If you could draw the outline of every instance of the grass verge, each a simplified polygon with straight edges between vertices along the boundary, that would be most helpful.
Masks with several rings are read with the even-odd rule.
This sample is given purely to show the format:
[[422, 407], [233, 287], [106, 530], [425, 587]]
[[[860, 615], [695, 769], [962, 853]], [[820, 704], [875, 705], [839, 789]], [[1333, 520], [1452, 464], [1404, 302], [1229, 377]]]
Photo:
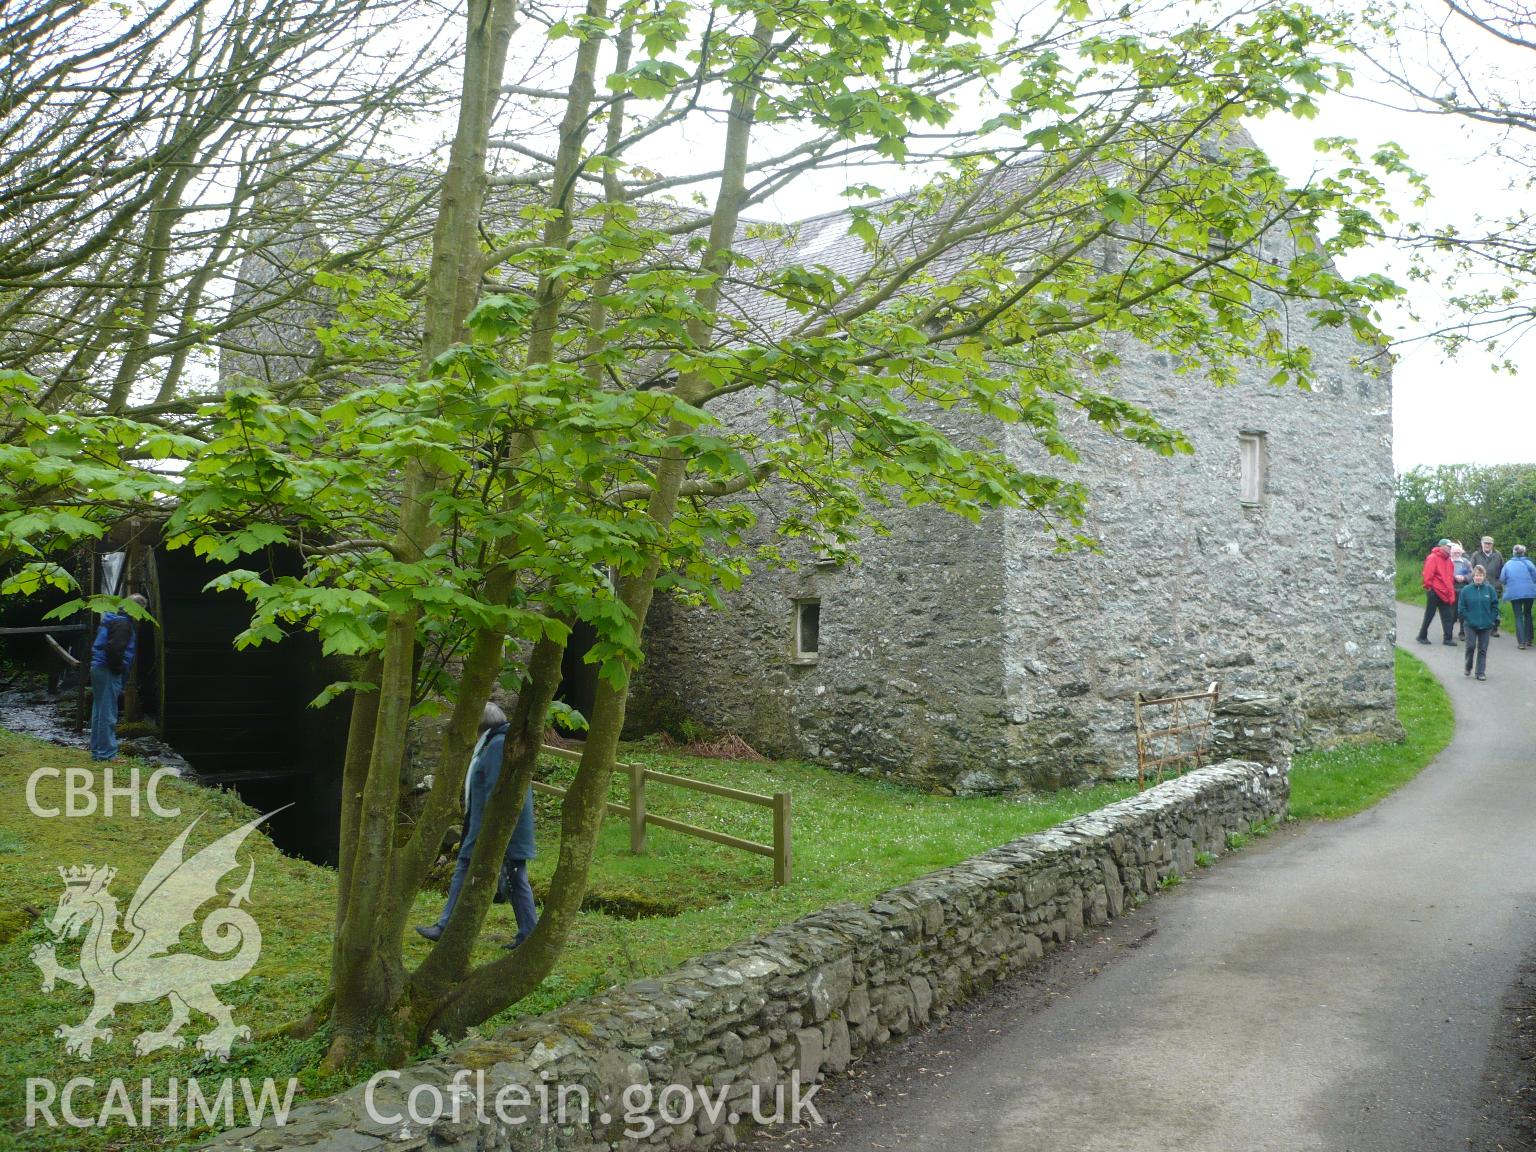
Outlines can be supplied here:
[[[37, 769], [69, 770], [89, 766], [86, 754], [0, 731], [0, 970], [5, 973], [0, 1004], [0, 1148], [38, 1150], [156, 1148], [195, 1143], [209, 1128], [148, 1130], [117, 1123], [106, 1128], [24, 1128], [27, 1078], [47, 1078], [61, 1089], [72, 1077], [90, 1077], [101, 1087], [75, 1093], [76, 1114], [94, 1118], [113, 1077], [123, 1077], [137, 1101], [141, 1080], [152, 1079], [159, 1094], [168, 1080], [197, 1077], [210, 1084], [227, 1076], [300, 1080], [301, 1091], [320, 1095], [345, 1086], [311, 1072], [325, 1052], [320, 1041], [237, 1044], [227, 1066], [197, 1052], [195, 1041], [213, 1022], [196, 1015], [183, 1031], [187, 1045], [140, 1057], [132, 1043], [141, 1031], [163, 1028], [170, 1015], [169, 1002], [121, 1007], [106, 1025], [115, 1033], [109, 1045], [96, 1044], [90, 1060], [70, 1057], [54, 1029], [82, 1022], [93, 1000], [88, 992], [60, 982], [51, 994], [42, 992], [40, 972], [31, 959], [32, 949], [53, 939], [44, 925], [64, 890], [58, 867], [111, 865], [120, 871], [109, 888], [124, 915], [138, 882], [180, 830], [196, 817], [186, 856], [255, 816], [233, 794], [169, 780], [156, 790], [161, 805], [182, 809], [177, 819], [97, 811], [89, 816], [41, 818], [28, 809], [27, 778]], [[216, 990], [237, 1021], [257, 1034], [288, 1021], [325, 992], [326, 977], [317, 959], [328, 956], [332, 929], [333, 873], [284, 856], [260, 834], [249, 837], [239, 855], [256, 863], [249, 910], [263, 933], [258, 964], [245, 979]], [[63, 792], [56, 778], [38, 787], [38, 799], [47, 806], [60, 805]], [[60, 945], [57, 958], [64, 964], [77, 954], [71, 945]], [[182, 945], [199, 952], [195, 929], [188, 929]], [[231, 873], [220, 889], [232, 890], [244, 877]], [[129, 938], [123, 932], [115, 942], [120, 950]], [[119, 775], [134, 763], [116, 764]]]
[[[610, 906], [659, 902], [676, 914], [630, 919], [602, 912], [585, 913], [560, 968], [541, 989], [492, 1025], [633, 979], [661, 973], [696, 955], [842, 901], [866, 902], [885, 889], [1135, 793], [1135, 782], [1106, 784], [1024, 800], [943, 797], [804, 764], [780, 762], [749, 764], [628, 751], [623, 758], [679, 774], [765, 794], [788, 790], [793, 796], [794, 883], [781, 889], [771, 886], [771, 861], [663, 829], [650, 829], [646, 856], [629, 855], [627, 823], [616, 817], [606, 821], [591, 878], [591, 895]], [[647, 790], [650, 811], [759, 842], [772, 843], [771, 816], [768, 810], [654, 784]], [[530, 876], [539, 891], [556, 862], [542, 842]], [[539, 830], [555, 827], [555, 813], [541, 804]], [[613, 798], [625, 799], [628, 787], [616, 777]]]
[[[115, 1035], [84, 1060], [69, 1056], [54, 1029], [82, 1021], [92, 1001], [89, 992], [62, 983], [45, 995], [31, 952], [53, 938], [44, 924], [63, 891], [57, 867], [110, 864], [119, 871], [110, 888], [124, 913], [140, 880], [173, 838], [197, 816], [187, 855], [255, 815], [232, 795], [173, 781], [160, 788], [161, 803], [181, 807], [177, 819], [123, 814], [42, 819], [27, 808], [27, 779], [37, 768], [88, 768], [85, 754], [0, 731], [0, 970], [6, 973], [0, 1011], [0, 1149], [56, 1150], [165, 1149], [193, 1146], [208, 1136], [209, 1128], [133, 1127], [118, 1117], [104, 1128], [24, 1128], [26, 1078], [92, 1078], [99, 1087], [76, 1094], [76, 1113], [98, 1115], [114, 1076], [128, 1081], [134, 1102], [145, 1079], [162, 1095], [170, 1079], [202, 1078], [212, 1094], [226, 1077], [298, 1081], [300, 1097], [329, 1094], [347, 1082], [317, 1073], [325, 1035], [303, 1042], [260, 1037], [300, 1015], [324, 993], [332, 930], [334, 872], [283, 855], [258, 833], [240, 854], [256, 861], [249, 910], [262, 930], [262, 954], [252, 974], [217, 991], [258, 1041], [237, 1044], [227, 1065], [202, 1056], [192, 1043], [211, 1023], [196, 1014], [184, 1030], [187, 1046], [138, 1057], [132, 1043], [140, 1032], [165, 1027], [168, 1002], [120, 1007], [110, 1023]], [[632, 755], [669, 771], [764, 793], [787, 790], [794, 796], [795, 881], [787, 888], [772, 888], [769, 860], [653, 828], [647, 856], [629, 856], [625, 822], [612, 818], [604, 830], [591, 887], [631, 911], [662, 902], [676, 914], [628, 920], [599, 910], [582, 914], [557, 971], [537, 992], [480, 1030], [552, 1008], [617, 983], [666, 971], [685, 960], [841, 901], [866, 902], [884, 889], [1134, 793], [1134, 784], [1108, 784], [1024, 802], [997, 798], [945, 798], [802, 764], [720, 762], [641, 752]], [[768, 811], [655, 785], [648, 798], [651, 811], [761, 841], [771, 840]], [[540, 855], [532, 871], [536, 887], [545, 883], [556, 856], [554, 811], [539, 811]], [[515, 930], [508, 908], [495, 906], [481, 938], [482, 956], [489, 958]], [[416, 923], [435, 918], [442, 896], [430, 890], [417, 897]], [[59, 804], [62, 790], [54, 778], [38, 792], [44, 804]], [[429, 945], [411, 934], [407, 962], [423, 957]], [[187, 929], [182, 948], [198, 952], [196, 928]], [[243, 869], [223, 880], [226, 893], [244, 880]], [[58, 956], [66, 964], [76, 953], [65, 944]]]
[[1362, 811], [1413, 779], [1449, 742], [1454, 730], [1454, 715], [1445, 690], [1420, 660], [1398, 649], [1395, 658], [1398, 715], [1406, 733], [1403, 742], [1338, 747], [1298, 754], [1291, 769], [1290, 813], [1293, 818], [1338, 820]]

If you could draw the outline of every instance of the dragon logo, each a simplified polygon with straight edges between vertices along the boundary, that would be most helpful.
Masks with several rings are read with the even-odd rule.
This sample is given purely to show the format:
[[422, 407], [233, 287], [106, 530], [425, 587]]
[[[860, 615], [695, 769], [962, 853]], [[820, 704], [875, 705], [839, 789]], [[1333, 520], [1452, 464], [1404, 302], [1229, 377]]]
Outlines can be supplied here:
[[[199, 1050], [226, 1061], [233, 1041], [250, 1038], [250, 1028], [235, 1025], [231, 1010], [213, 993], [214, 986], [237, 982], [253, 968], [261, 949], [261, 933], [253, 918], [239, 906], [249, 902], [255, 861], [249, 861], [244, 882], [231, 893], [220, 893], [218, 882], [238, 865], [236, 854], [245, 838], [268, 816], [262, 816], [231, 832], [184, 860], [183, 849], [197, 818], [164, 851], [134, 892], [121, 927], [117, 899], [108, 891], [117, 869], [91, 866], [58, 869], [66, 888], [47, 924], [56, 941], [37, 945], [30, 957], [43, 973], [42, 991], [51, 992], [59, 980], [94, 993], [94, 1005], [79, 1025], [61, 1025], [56, 1031], [70, 1054], [89, 1059], [95, 1041], [111, 1042], [112, 1030], [100, 1026], [122, 1004], [141, 1004], [169, 998], [172, 1015], [164, 1030], [141, 1032], [133, 1043], [139, 1055], [185, 1043], [179, 1034], [194, 1009], [214, 1020], [216, 1026], [196, 1039]], [[201, 921], [202, 944], [218, 957], [233, 951], [235, 955], [221, 959], [174, 952], [183, 929], [195, 923], [203, 904], [228, 895], [228, 905], [211, 910]], [[78, 968], [65, 968], [55, 957], [57, 943], [83, 935]], [[114, 947], [114, 936], [126, 933], [129, 938], [121, 949]]]

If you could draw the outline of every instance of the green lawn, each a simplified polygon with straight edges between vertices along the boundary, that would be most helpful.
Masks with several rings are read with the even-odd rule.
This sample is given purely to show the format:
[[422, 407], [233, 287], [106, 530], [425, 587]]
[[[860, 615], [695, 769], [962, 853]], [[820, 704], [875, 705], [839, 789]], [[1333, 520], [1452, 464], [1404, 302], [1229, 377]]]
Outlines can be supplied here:
[[[88, 1061], [67, 1056], [54, 1028], [81, 1022], [91, 1001], [86, 992], [62, 983], [46, 995], [30, 955], [34, 947], [52, 939], [43, 924], [64, 891], [59, 866], [111, 865], [120, 871], [110, 888], [124, 914], [140, 878], [192, 817], [201, 817], [188, 843], [187, 855], [254, 816], [231, 794], [173, 782], [159, 789], [161, 803], [179, 805], [183, 815], [174, 819], [129, 815], [40, 818], [27, 809], [26, 778], [37, 768], [76, 769], [89, 764], [86, 754], [0, 731], [0, 969], [5, 975], [0, 1018], [0, 1148], [53, 1149], [104, 1149], [175, 1146], [177, 1140], [125, 1129], [22, 1128], [25, 1078], [47, 1076], [61, 1085], [71, 1077], [125, 1077], [136, 1087], [143, 1078], [250, 1076], [281, 1078], [299, 1074], [316, 1093], [343, 1086], [304, 1073], [324, 1052], [318, 1041], [237, 1045], [227, 1070], [197, 1053], [192, 1040], [211, 1026], [204, 1017], [195, 1017], [187, 1027], [188, 1047], [140, 1057], [133, 1052], [132, 1039], [143, 1030], [163, 1027], [169, 1016], [168, 1003], [120, 1007], [110, 1024], [116, 1035]], [[249, 910], [263, 932], [258, 966], [243, 980], [219, 991], [238, 1023], [258, 1031], [275, 1026], [323, 994], [327, 980], [315, 960], [328, 954], [333, 873], [281, 855], [262, 835], [252, 835], [239, 855], [256, 863]], [[39, 799], [56, 805], [61, 793], [56, 781], [39, 788]], [[233, 874], [222, 887], [229, 891], [244, 878]], [[74, 953], [61, 946], [61, 962]]]
[[[795, 880], [786, 888], [773, 888], [771, 861], [653, 827], [646, 857], [629, 856], [626, 822], [610, 818], [592, 880], [595, 895], [619, 906], [661, 902], [681, 910], [675, 915], [626, 920], [596, 910], [583, 915], [557, 971], [538, 992], [486, 1028], [637, 977], [662, 973], [692, 956], [724, 946], [838, 901], [866, 901], [889, 887], [1133, 793], [1135, 783], [1104, 785], [1027, 802], [994, 798], [950, 799], [805, 765], [729, 763], [638, 752], [652, 766], [761, 793], [789, 790], [794, 798]], [[111, 1024], [116, 1036], [84, 1062], [68, 1056], [54, 1029], [83, 1019], [90, 1001], [88, 993], [63, 984], [45, 995], [30, 952], [51, 937], [43, 923], [63, 892], [58, 866], [111, 864], [121, 872], [110, 888], [124, 911], [142, 875], [193, 816], [201, 816], [187, 853], [253, 817], [232, 795], [173, 782], [161, 791], [183, 809], [179, 819], [123, 816], [41, 819], [26, 809], [26, 779], [37, 767], [84, 768], [86, 755], [0, 731], [0, 969], [7, 973], [0, 1017], [0, 1148], [57, 1149], [172, 1148], [197, 1142], [187, 1130], [69, 1129], [25, 1131], [21, 1126], [25, 1077], [127, 1077], [135, 1087], [147, 1076], [160, 1085], [172, 1077], [298, 1077], [304, 1092], [320, 1096], [345, 1085], [314, 1073], [325, 1039], [238, 1044], [227, 1067], [187, 1049], [137, 1057], [131, 1042], [140, 1031], [165, 1026], [168, 1003], [120, 1008]], [[252, 974], [220, 992], [239, 1022], [260, 1035], [298, 1016], [323, 994], [331, 934], [333, 872], [283, 855], [257, 835], [240, 855], [256, 860], [250, 910], [263, 932], [262, 956]], [[772, 840], [768, 811], [652, 784], [650, 811], [762, 841]], [[532, 870], [536, 889], [545, 882], [555, 856], [553, 810], [540, 802], [540, 856]], [[481, 954], [491, 957], [514, 930], [508, 907], [494, 907], [484, 935]], [[418, 897], [417, 923], [435, 918], [442, 896], [430, 891]], [[194, 1038], [210, 1025], [195, 1016], [184, 1032]], [[411, 954], [424, 954], [429, 944], [411, 936]], [[223, 886], [227, 892], [245, 877], [232, 873]], [[57, 786], [42, 790], [44, 801], [57, 801]], [[616, 779], [616, 799], [628, 789]]]
[[1376, 743], [1300, 753], [1294, 760], [1291, 773], [1290, 815], [1295, 819], [1340, 819], [1362, 811], [1414, 778], [1451, 740], [1455, 721], [1446, 692], [1421, 661], [1398, 649], [1395, 655], [1398, 714], [1407, 736], [1401, 743]]
[[[840, 901], [866, 902], [884, 889], [1132, 794], [1135, 784], [1116, 783], [1029, 801], [945, 798], [802, 764], [720, 762], [633, 749], [626, 756], [657, 768], [758, 792], [790, 791], [794, 798], [794, 883], [774, 889], [769, 860], [653, 827], [645, 857], [629, 855], [626, 821], [612, 817], [605, 828], [591, 886], [595, 903], [634, 912], [648, 906], [674, 913], [629, 920], [598, 910], [584, 913], [557, 971], [539, 991], [485, 1028], [633, 979], [666, 971], [685, 960]], [[30, 952], [50, 937], [43, 923], [63, 890], [57, 866], [110, 863], [122, 873], [111, 888], [124, 907], [143, 873], [193, 816], [201, 816], [188, 849], [200, 847], [253, 816], [232, 795], [172, 782], [165, 794], [184, 811], [177, 820], [129, 816], [41, 819], [26, 809], [26, 779], [37, 767], [80, 768], [85, 755], [0, 731], [0, 969], [8, 973], [0, 1020], [0, 1148], [91, 1150], [182, 1147], [196, 1143], [197, 1132], [119, 1128], [24, 1131], [21, 1124], [25, 1077], [152, 1078], [158, 1085], [173, 1077], [298, 1077], [304, 1094], [323, 1095], [345, 1085], [315, 1074], [325, 1037], [237, 1045], [227, 1067], [186, 1049], [136, 1057], [130, 1043], [137, 1032], [164, 1026], [167, 1003], [118, 1009], [114, 1039], [86, 1063], [67, 1056], [53, 1029], [82, 1019], [90, 997], [65, 984], [44, 995]], [[259, 1036], [299, 1015], [324, 992], [331, 933], [333, 872], [283, 855], [257, 835], [242, 853], [257, 862], [251, 909], [264, 934], [260, 962], [249, 977], [222, 990], [237, 1019]], [[1399, 713], [1409, 736], [1404, 743], [1349, 747], [1297, 756], [1292, 775], [1291, 811], [1296, 817], [1334, 819], [1358, 812], [1410, 779], [1449, 741], [1453, 720], [1445, 693], [1417, 659], [1397, 654]], [[772, 840], [768, 811], [652, 784], [648, 797], [650, 811], [760, 841]], [[539, 801], [540, 856], [531, 871], [536, 889], [545, 884], [555, 856], [553, 800]], [[482, 955], [492, 956], [514, 929], [508, 908], [496, 906], [483, 936]], [[418, 897], [417, 922], [434, 919], [441, 896], [431, 891]], [[185, 1032], [194, 1037], [209, 1026], [197, 1016]], [[613, 798], [626, 800], [627, 784], [616, 777]], [[427, 943], [411, 937], [411, 955], [425, 954]], [[554, 764], [552, 780], [571, 769]]]
[[[682, 909], [676, 915], [628, 920], [604, 914], [585, 914], [574, 949], [564, 957], [561, 969], [536, 995], [513, 1010], [542, 1012], [567, 1000], [637, 977], [664, 972], [691, 957], [840, 901], [866, 902], [885, 889], [1135, 793], [1135, 782], [1106, 784], [1027, 800], [943, 797], [804, 764], [723, 762], [636, 752], [625, 756], [663, 770], [765, 794], [788, 790], [793, 796], [794, 882], [786, 888], [773, 888], [771, 860], [662, 829], [650, 828], [646, 857], [628, 854], [628, 822], [612, 816], [605, 826], [591, 884], [593, 897], [618, 903], [658, 901]], [[765, 843], [772, 842], [769, 810], [654, 784], [647, 795], [649, 811]], [[541, 856], [530, 870], [537, 891], [555, 862], [541, 842]], [[554, 827], [554, 813], [540, 799], [539, 830]], [[627, 783], [616, 777], [612, 796], [627, 799]]]
[[1423, 557], [1415, 558], [1409, 555], [1400, 553], [1396, 557], [1394, 575], [1395, 595], [1398, 600], [1411, 604], [1417, 603], [1422, 609], [1425, 594], [1422, 584]]

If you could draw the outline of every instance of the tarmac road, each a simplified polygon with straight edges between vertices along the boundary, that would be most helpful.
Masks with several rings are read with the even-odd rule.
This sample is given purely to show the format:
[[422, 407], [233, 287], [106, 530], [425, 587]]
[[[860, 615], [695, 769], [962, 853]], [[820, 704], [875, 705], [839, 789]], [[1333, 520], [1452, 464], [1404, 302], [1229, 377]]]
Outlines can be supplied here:
[[1536, 649], [1518, 652], [1512, 635], [1491, 641], [1487, 682], [1463, 678], [1460, 649], [1414, 644], [1420, 610], [1399, 607], [1399, 638], [1446, 683], [1459, 721], [1453, 743], [1418, 779], [1368, 812], [1339, 824], [1310, 826], [1257, 841], [1080, 946], [1050, 971], [855, 1069], [853, 1080], [826, 1085], [828, 1127], [778, 1139], [802, 1149], [950, 1149], [980, 1152], [1299, 1152], [1415, 1152], [1526, 1147], [1512, 1125], [1487, 1115], [1488, 1085], [1509, 1025], [1500, 1005], [1536, 941]]

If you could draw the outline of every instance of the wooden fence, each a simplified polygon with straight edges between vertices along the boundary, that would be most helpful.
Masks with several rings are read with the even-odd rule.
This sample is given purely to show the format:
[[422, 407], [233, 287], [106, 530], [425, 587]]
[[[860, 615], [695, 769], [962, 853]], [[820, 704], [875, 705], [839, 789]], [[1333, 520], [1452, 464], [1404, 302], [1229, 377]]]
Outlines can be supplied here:
[[1165, 768], [1173, 767], [1177, 776], [1186, 764], [1199, 768], [1209, 753], [1213, 726], [1219, 695], [1216, 682], [1212, 682], [1205, 691], [1161, 698], [1145, 698], [1138, 692], [1135, 699], [1135, 715], [1139, 789], [1145, 789], [1148, 775], [1155, 771], [1155, 783], [1162, 780]]
[[[652, 825], [752, 853], [773, 858], [775, 886], [788, 885], [792, 877], [791, 799], [787, 791], [768, 796], [646, 768], [638, 764], [617, 764], [613, 771], [629, 778], [630, 804], [624, 805], [610, 801], [605, 804], [608, 813], [625, 817], [629, 820], [631, 853], [642, 854], [646, 851], [647, 826]], [[667, 785], [772, 809], [773, 815], [773, 843], [768, 845], [650, 813], [647, 809], [647, 784]], [[545, 745], [541, 749], [543, 754], [563, 760], [580, 763], [581, 753]], [[532, 787], [538, 792], [563, 798], [567, 789], [535, 780]]]

